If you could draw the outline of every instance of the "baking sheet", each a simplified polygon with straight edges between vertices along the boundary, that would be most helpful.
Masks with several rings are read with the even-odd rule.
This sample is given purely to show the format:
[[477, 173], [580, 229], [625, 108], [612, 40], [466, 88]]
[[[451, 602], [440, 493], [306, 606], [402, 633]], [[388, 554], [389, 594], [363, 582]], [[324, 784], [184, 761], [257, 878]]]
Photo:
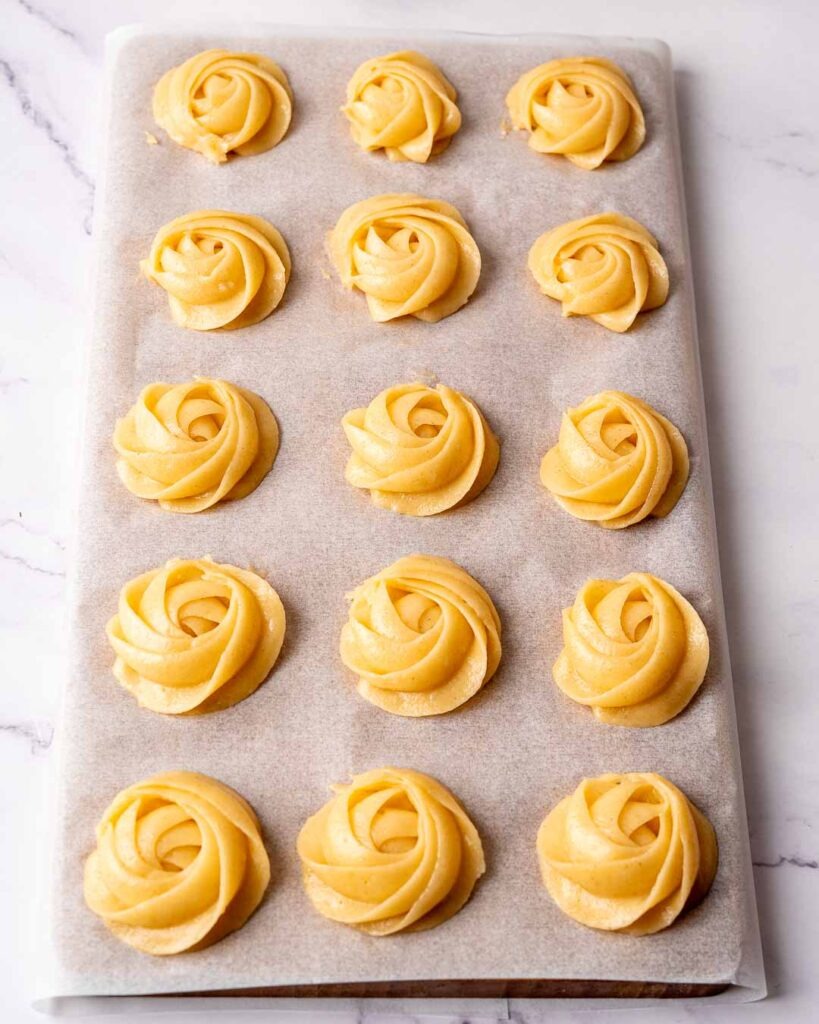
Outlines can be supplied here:
[[[764, 993], [722, 607], [667, 49], [652, 42], [560, 37], [402, 36], [255, 27], [244, 32], [140, 29], [117, 33], [112, 49], [103, 191], [95, 227], [99, 255], [73, 592], [71, 665], [65, 700], [60, 796], [62, 804], [50, 996], [160, 994], [327, 982], [499, 978], [608, 979], [726, 984], [745, 999]], [[273, 881], [261, 907], [241, 931], [199, 953], [152, 960], [119, 943], [83, 905], [81, 868], [102, 810], [120, 788], [169, 767], [204, 771], [238, 789], [257, 809], [273, 864]], [[484, 839], [489, 869], [465, 909], [431, 932], [377, 939], [327, 921], [313, 912], [302, 890], [294, 842], [301, 823], [329, 797], [329, 784], [384, 763], [410, 766], [439, 778], [464, 803]], [[668, 775], [708, 814], [720, 839], [720, 868], [708, 899], [665, 932], [646, 938], [599, 933], [575, 924], [558, 910], [541, 886], [533, 841], [544, 814], [586, 774], [647, 769]], [[173, 556], [205, 556], [256, 569], [276, 587], [288, 611], [285, 647], [272, 676], [251, 698], [227, 711], [192, 719], [165, 718], [142, 709], [114, 681], [104, 628], [123, 582]], [[493, 681], [463, 708], [439, 718], [412, 720], [389, 715], [359, 698], [337, 652], [347, 590], [402, 555], [416, 550], [452, 557], [488, 588], [503, 619], [503, 661]], [[686, 713], [659, 729], [629, 730], [604, 726], [559, 693], [550, 668], [561, 646], [560, 612], [588, 576], [619, 577], [635, 569], [660, 574], [692, 600], [708, 627], [713, 651], [705, 685]], [[198, 374], [223, 377], [262, 394], [277, 415], [283, 442], [273, 471], [251, 496], [195, 516], [175, 516], [132, 497], [117, 480], [111, 443], [112, 427], [150, 380], [185, 381]], [[342, 479], [348, 451], [339, 420], [388, 385], [415, 379], [446, 382], [477, 401], [502, 443], [500, 470], [482, 497], [451, 514], [417, 520], [380, 511]], [[342, 290], [324, 252], [324, 236], [348, 204], [376, 193], [406, 191], [444, 198], [461, 210], [482, 252], [483, 268], [478, 291], [464, 309], [437, 324], [373, 324], [362, 295]], [[612, 533], [575, 520], [560, 509], [538, 483], [539, 459], [556, 438], [562, 410], [607, 387], [644, 397], [684, 431], [693, 461], [689, 485], [670, 517]], [[199, 334], [172, 324], [163, 292], [138, 276], [156, 228], [183, 212], [207, 206], [260, 214], [282, 230], [294, 261], [293, 275], [281, 307], [263, 323], [237, 332]], [[289, 135], [274, 151], [218, 167], [170, 142], [152, 123], [149, 96], [161, 73], [200, 49], [218, 45], [267, 52], [285, 68], [296, 97]], [[540, 294], [525, 265], [533, 238], [553, 225], [608, 208], [638, 218], [658, 237], [672, 279], [668, 303], [619, 337], [585, 319], [561, 320], [558, 305]], [[521, 134], [506, 131], [504, 94], [523, 70], [551, 58], [581, 51], [609, 56], [628, 70], [646, 113], [648, 142], [632, 160], [591, 173], [532, 153]], [[428, 54], [457, 86], [464, 124], [448, 150], [425, 166], [393, 163], [355, 148], [339, 108], [351, 70], [371, 55], [410, 46]], [[146, 146], [144, 131], [155, 132], [161, 144]]]

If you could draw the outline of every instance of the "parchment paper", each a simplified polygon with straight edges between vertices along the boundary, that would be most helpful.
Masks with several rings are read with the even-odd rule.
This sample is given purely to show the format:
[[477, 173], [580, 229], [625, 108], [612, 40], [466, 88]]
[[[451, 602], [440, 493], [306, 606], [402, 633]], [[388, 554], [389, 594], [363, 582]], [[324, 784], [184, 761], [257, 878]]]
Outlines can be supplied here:
[[[74, 587], [72, 660], [65, 703], [61, 836], [53, 935], [58, 963], [49, 993], [55, 996], [196, 992], [298, 983], [459, 978], [574, 978], [726, 983], [758, 996], [763, 988], [716, 549], [668, 53], [660, 43], [555, 37], [328, 35], [258, 27], [246, 33], [148, 30], [119, 33], [112, 50], [104, 189], [95, 229], [99, 253]], [[273, 881], [260, 909], [240, 931], [203, 952], [154, 960], [115, 940], [83, 904], [82, 867], [103, 809], [120, 788], [171, 767], [204, 771], [238, 789], [258, 811], [273, 864]], [[483, 836], [489, 868], [466, 907], [444, 927], [381, 940], [326, 921], [313, 911], [302, 890], [294, 840], [303, 821], [329, 798], [329, 784], [386, 763], [416, 768], [437, 777], [461, 799]], [[706, 902], [658, 936], [636, 938], [584, 929], [562, 914], [541, 886], [533, 842], [543, 815], [585, 775], [628, 770], [658, 770], [680, 786], [713, 821], [720, 843], [720, 869]], [[255, 569], [273, 583], [287, 608], [284, 651], [271, 677], [252, 697], [230, 710], [197, 718], [169, 718], [141, 709], [114, 681], [104, 628], [123, 582], [173, 556], [205, 556]], [[391, 716], [359, 698], [337, 652], [348, 590], [395, 559], [414, 550], [453, 557], [488, 588], [503, 619], [503, 659], [495, 679], [462, 709], [441, 717], [413, 720]], [[561, 646], [560, 612], [588, 576], [616, 578], [635, 569], [659, 574], [688, 596], [708, 626], [713, 652], [705, 685], [686, 713], [660, 728], [642, 730], [607, 727], [559, 693], [549, 670]], [[193, 517], [173, 515], [128, 494], [115, 474], [112, 429], [148, 381], [184, 381], [198, 374], [227, 378], [263, 395], [279, 419], [283, 444], [273, 470], [252, 496]], [[339, 420], [388, 385], [418, 379], [445, 382], [475, 398], [503, 443], [499, 471], [482, 497], [457, 512], [420, 520], [377, 509], [342, 477], [348, 451]], [[482, 251], [483, 268], [477, 293], [464, 309], [437, 324], [371, 322], [363, 295], [342, 290], [324, 252], [324, 236], [348, 204], [374, 194], [405, 191], [445, 198], [463, 213]], [[560, 509], [539, 484], [538, 461], [557, 436], [562, 410], [607, 387], [635, 393], [672, 419], [687, 437], [693, 463], [689, 486], [669, 518], [610, 533], [575, 519]], [[194, 333], [172, 324], [164, 292], [139, 277], [138, 266], [159, 226], [182, 213], [207, 206], [261, 214], [283, 231], [293, 257], [294, 271], [281, 308], [255, 327], [229, 333]], [[272, 152], [217, 167], [170, 142], [150, 118], [151, 87], [167, 68], [211, 45], [259, 50], [283, 64], [295, 94], [295, 117], [286, 139]], [[505, 92], [524, 70], [549, 58], [585, 52], [612, 57], [630, 73], [646, 114], [648, 142], [634, 159], [590, 173], [530, 151], [522, 134], [505, 132]], [[635, 217], [656, 234], [670, 270], [669, 301], [620, 337], [583, 318], [561, 320], [559, 305], [540, 294], [525, 265], [531, 241], [550, 226], [609, 208]], [[446, 152], [422, 167], [357, 150], [339, 109], [350, 72], [368, 56], [410, 46], [436, 60], [458, 88], [464, 126]]]

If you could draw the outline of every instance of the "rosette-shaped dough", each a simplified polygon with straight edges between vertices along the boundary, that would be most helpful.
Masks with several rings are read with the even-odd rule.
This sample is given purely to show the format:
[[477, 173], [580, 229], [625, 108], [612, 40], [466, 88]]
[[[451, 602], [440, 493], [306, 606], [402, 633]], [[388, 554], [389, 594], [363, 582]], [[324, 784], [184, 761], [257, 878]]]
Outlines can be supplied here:
[[546, 295], [561, 302], [563, 317], [586, 316], [612, 331], [623, 333], [629, 329], [640, 312], [658, 308], [665, 303], [669, 288], [668, 269], [657, 247], [657, 240], [637, 221], [614, 212], [609, 212], [566, 223], [543, 234], [533, 244], [528, 257], [529, 268], [540, 288]]
[[205, 210], [189, 213], [166, 224], [156, 234], [148, 258], [139, 263], [143, 273], [166, 291], [173, 319], [177, 324], [193, 330], [206, 331], [220, 329], [231, 330], [256, 324], [273, 312], [282, 299], [291, 271], [290, 255], [284, 239], [275, 227], [260, 217], [220, 210]]
[[367, 700], [388, 712], [412, 718], [448, 712], [470, 699], [494, 674], [501, 658], [501, 623], [493, 602], [482, 586], [460, 567], [446, 558], [416, 554], [404, 557], [358, 586], [349, 596], [351, 603], [348, 620], [342, 630], [340, 651], [343, 663], [359, 676], [357, 691]]
[[642, 110], [627, 75], [613, 62], [597, 57], [577, 57], [554, 60], [536, 67], [523, 75], [508, 93], [506, 100], [514, 128], [531, 132], [528, 146], [541, 153], [564, 155], [577, 166], [589, 170], [597, 168], [605, 161], [621, 161], [631, 158], [641, 147], [645, 138], [645, 124]]
[[672, 510], [686, 486], [689, 472], [688, 450], [683, 436], [671, 422], [643, 401], [623, 392], [605, 391], [586, 399], [581, 405], [563, 413], [558, 443], [545, 454], [540, 467], [540, 480], [562, 507], [578, 518], [595, 522], [606, 528], [617, 529], [629, 526], [649, 516], [664, 517]]
[[202, 154], [214, 164], [226, 161], [229, 154], [254, 155], [273, 148], [286, 134], [292, 115], [292, 95], [286, 75], [276, 63], [262, 55], [212, 49], [200, 53], [167, 72], [156, 85], [153, 97], [153, 112], [156, 122], [178, 144]]
[[419, 382], [385, 389], [365, 408], [352, 410], [342, 419], [342, 426], [353, 451], [346, 468], [346, 479], [352, 486], [369, 490], [372, 501], [380, 507], [412, 516], [433, 515], [468, 503], [486, 487], [494, 475], [499, 459], [499, 444], [481, 412], [471, 399], [443, 385], [431, 388]]
[[414, 51], [401, 51], [366, 61], [358, 67], [347, 86], [347, 104], [341, 109], [350, 122], [352, 138], [362, 148], [368, 151], [383, 149], [390, 160], [426, 163], [430, 156], [444, 150], [461, 125], [461, 115], [456, 104], [457, 92], [435, 64], [423, 55]]
[[285, 634], [285, 612], [277, 592], [256, 573], [204, 559], [194, 560], [175, 559], [128, 582], [120, 592], [118, 613], [107, 623], [107, 635], [116, 655], [113, 674], [143, 707], [166, 714], [202, 713], [226, 708], [252, 694], [268, 675], [279, 655]]
[[315, 908], [324, 916], [377, 936], [432, 928], [452, 917], [467, 901], [478, 878], [486, 871], [481, 840], [475, 827], [453, 795], [434, 779], [415, 771], [385, 767], [354, 776], [350, 784], [332, 786], [335, 796], [304, 824], [297, 841], [306, 891]]
[[184, 384], [153, 383], [143, 389], [136, 404], [116, 425], [113, 442], [118, 455], [117, 470], [127, 489], [139, 497], [157, 501], [164, 510], [185, 513], [199, 512], [221, 501], [240, 499], [253, 491], [273, 465], [278, 449], [279, 433], [274, 415], [261, 397], [223, 380], [199, 378]]
[[564, 648], [552, 669], [555, 682], [571, 699], [592, 708], [596, 717], [607, 724], [630, 726], [657, 726], [671, 719], [686, 707], [703, 682], [709, 659], [709, 638], [698, 613], [678, 591], [661, 579], [645, 573], [632, 573], [620, 580], [589, 580], [581, 589], [572, 607], [563, 611]]
[[97, 846], [85, 863], [84, 892], [87, 905], [120, 940], [146, 954], [168, 955], [206, 947], [241, 927], [260, 903], [270, 879], [270, 867], [255, 813], [241, 796], [223, 783], [201, 774], [184, 771], [163, 772], [120, 792], [105, 812], [96, 830]]
[[716, 872], [718, 856], [716, 838], [711, 824], [677, 787], [658, 774], [634, 772], [583, 780], [572, 795], [562, 800], [548, 815], [538, 831], [537, 848], [544, 884], [561, 910], [584, 926], [639, 935], [655, 933], [671, 925], [682, 912], [706, 896]]
[[481, 266], [480, 252], [460, 213], [448, 203], [411, 194], [390, 194], [373, 197], [350, 206], [341, 216], [329, 237], [329, 253], [345, 287], [358, 289], [366, 295], [370, 314], [375, 322], [385, 322], [408, 314], [428, 322], [435, 322], [453, 313], [465, 304], [476, 288]]

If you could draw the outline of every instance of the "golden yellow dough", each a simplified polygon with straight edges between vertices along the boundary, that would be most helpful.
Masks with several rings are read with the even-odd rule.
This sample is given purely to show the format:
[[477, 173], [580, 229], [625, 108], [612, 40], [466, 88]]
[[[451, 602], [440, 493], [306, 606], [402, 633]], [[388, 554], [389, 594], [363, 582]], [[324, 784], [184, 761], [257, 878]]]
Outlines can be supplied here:
[[351, 603], [348, 620], [342, 629], [340, 650], [343, 663], [359, 677], [357, 687], [363, 697], [384, 710], [410, 718], [447, 713], [470, 699], [494, 675], [501, 657], [501, 622], [489, 594], [467, 573], [449, 559], [415, 553], [401, 559], [358, 586], [349, 596]]
[[261, 217], [221, 210], [201, 210], [184, 215], [163, 226], [154, 238], [149, 256], [140, 262], [142, 273], [166, 291], [173, 319], [180, 326], [199, 331], [231, 330], [256, 324], [274, 311], [281, 301], [291, 272], [291, 262], [287, 245], [278, 230]]
[[611, 61], [597, 57], [574, 57], [554, 60], [527, 71], [510, 90], [506, 99], [513, 127], [530, 132], [529, 146], [539, 153], [563, 155], [578, 167], [589, 170], [597, 168], [605, 161], [626, 161], [642, 147], [645, 137], [645, 123], [640, 104], [624, 71]]
[[371, 317], [378, 323], [409, 315], [428, 322], [436, 322], [460, 309], [474, 292], [480, 275], [481, 257], [476, 243], [457, 209], [445, 202], [412, 194], [388, 194], [373, 197], [354, 204], [344, 211], [328, 239], [330, 256], [345, 287], [362, 291], [366, 296]]
[[659, 774], [635, 772], [584, 779], [570, 796], [560, 801], [543, 822], [537, 835], [537, 849], [544, 885], [561, 910], [578, 922], [592, 928], [638, 935], [652, 934], [670, 926], [683, 911], [693, 906], [707, 894], [716, 872], [718, 857], [716, 838], [711, 824], [677, 787]]
[[637, 221], [612, 211], [566, 223], [543, 234], [533, 244], [528, 257], [529, 268], [540, 288], [548, 296], [561, 302], [563, 317], [586, 316], [612, 331], [623, 334], [631, 327], [639, 313], [660, 307], [665, 303], [669, 288], [668, 269], [657, 247], [657, 240]]
[[461, 115], [456, 103], [457, 92], [435, 64], [422, 54], [414, 51], [400, 51], [366, 61], [357, 68], [347, 86], [347, 101], [342, 110], [349, 121], [353, 139], [363, 149], [370, 151], [383, 149], [390, 160], [426, 163], [429, 158], [445, 149], [461, 125]]
[[260, 903], [270, 878], [269, 860], [261, 838], [259, 823], [250, 805], [233, 789], [205, 775], [186, 771], [166, 771], [121, 791], [106, 810], [96, 830], [97, 844], [85, 863], [84, 892], [87, 905], [119, 939], [143, 953], [169, 955], [206, 947], [241, 927]]
[[356, 487], [368, 490], [373, 502], [380, 507], [411, 516], [429, 516], [466, 504], [478, 495], [492, 480], [499, 460], [499, 444], [480, 410], [471, 399], [444, 385], [433, 388], [417, 382], [385, 389], [365, 408], [352, 410], [343, 417], [342, 425], [352, 450], [345, 474], [347, 481]]
[[154, 383], [144, 388], [135, 404], [124, 418], [117, 421], [113, 442], [118, 455], [117, 470], [126, 488], [138, 497], [157, 501], [164, 510], [183, 513], [199, 512], [219, 502], [241, 498], [253, 491], [271, 468], [278, 450], [279, 434], [274, 414], [259, 396], [221, 379], [197, 378], [190, 382], [178, 384]]
[[590, 579], [579, 592], [573, 606], [563, 611], [564, 648], [553, 667], [554, 680], [563, 692], [572, 699], [593, 709], [596, 718], [608, 724], [639, 727], [660, 725], [683, 711], [703, 682], [709, 659], [709, 638], [703, 622], [688, 601], [668, 583], [650, 574], [635, 572], [619, 580]]
[[687, 483], [689, 472], [688, 450], [683, 436], [671, 422], [643, 401], [623, 392], [605, 391], [586, 399], [580, 406], [563, 413], [558, 443], [543, 456], [540, 469], [540, 480], [561, 506], [574, 516], [610, 529], [620, 529], [641, 521], [648, 516], [663, 517], [675, 506]]
[[129, 581], [120, 592], [118, 613], [107, 624], [108, 639], [115, 652], [114, 675], [142, 706], [164, 714], [204, 713], [229, 707], [253, 693], [269, 674], [279, 656], [285, 633], [285, 613], [280, 598], [271, 585], [253, 572], [203, 559], [193, 560], [172, 559], [163, 566]]
[[214, 164], [226, 161], [229, 154], [254, 155], [274, 148], [287, 132], [292, 114], [292, 95], [286, 75], [276, 63], [262, 55], [213, 49], [197, 54], [165, 74], [154, 88], [153, 112], [156, 122], [178, 144], [202, 154]]
[[332, 786], [335, 796], [317, 813], [308, 819], [299, 834], [297, 847], [302, 866], [305, 889], [316, 910], [325, 917], [375, 935], [387, 935], [406, 930], [416, 931], [435, 927], [453, 916], [467, 901], [478, 878], [486, 871], [480, 836], [464, 810], [448, 790], [432, 778], [415, 771], [387, 767], [354, 776], [350, 784]]

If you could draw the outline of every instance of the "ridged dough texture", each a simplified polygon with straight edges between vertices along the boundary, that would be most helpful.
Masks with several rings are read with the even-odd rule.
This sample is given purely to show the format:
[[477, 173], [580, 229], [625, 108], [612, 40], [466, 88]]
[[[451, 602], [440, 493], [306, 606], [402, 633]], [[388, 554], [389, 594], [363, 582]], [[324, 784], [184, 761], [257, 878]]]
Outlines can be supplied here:
[[328, 238], [329, 253], [345, 287], [362, 291], [366, 296], [371, 317], [377, 322], [386, 322], [402, 316], [412, 316], [427, 322], [436, 322], [460, 309], [474, 292], [480, 275], [481, 256], [477, 245], [461, 215], [455, 207], [443, 201], [412, 194], [387, 194], [373, 197], [354, 204], [344, 211]]
[[453, 795], [436, 780], [416, 771], [387, 767], [354, 776], [350, 784], [332, 786], [336, 796], [306, 822], [298, 837], [298, 852], [302, 865], [305, 889], [316, 910], [324, 916], [377, 936], [432, 928], [451, 918], [466, 902], [485, 867], [482, 845], [476, 828]]
[[282, 300], [291, 273], [291, 262], [287, 245], [277, 229], [261, 217], [221, 210], [202, 210], [189, 213], [166, 224], [156, 234], [148, 257], [140, 262], [140, 268], [147, 278], [164, 289], [167, 294], [173, 320], [181, 326], [197, 331], [232, 330], [256, 324], [273, 312]]
[[199, 53], [165, 73], [155, 87], [153, 98], [154, 121], [178, 144], [202, 154], [213, 163], [225, 162], [230, 154], [255, 155], [275, 147], [286, 134], [292, 115], [292, 95], [286, 74], [276, 63], [262, 55], [213, 49]]
[[206, 947], [241, 927], [258, 906], [269, 883], [270, 869], [257, 818], [249, 804], [231, 788], [208, 776], [188, 771], [167, 771], [122, 790], [106, 810], [96, 830], [97, 844], [85, 863], [84, 892], [87, 905], [119, 939], [145, 954], [169, 955]]
[[446, 558], [415, 554], [404, 557], [361, 584], [349, 596], [351, 603], [348, 619], [342, 630], [340, 651], [343, 664], [358, 676], [357, 691], [370, 702], [391, 713], [409, 717], [418, 717], [446, 713], [466, 702], [489, 681], [497, 669], [501, 655], [501, 622], [490, 596], [466, 571]]
[[538, 832], [537, 849], [544, 885], [562, 911], [587, 927], [638, 935], [653, 934], [671, 925], [683, 911], [692, 907], [707, 894], [716, 872], [718, 857], [716, 838], [711, 824], [677, 787], [659, 774], [635, 772], [583, 780], [571, 796], [565, 798], [547, 815]]
[[540, 480], [561, 506], [577, 518], [594, 522], [607, 529], [620, 529], [641, 521], [649, 516], [664, 517], [673, 509], [686, 485], [689, 473], [688, 449], [683, 436], [671, 422], [642, 400], [619, 391], [605, 391], [588, 398], [579, 406], [563, 413], [558, 443], [545, 454], [540, 467]]
[[578, 167], [589, 170], [597, 168], [605, 161], [626, 161], [642, 147], [645, 137], [645, 121], [639, 101], [625, 72], [613, 62], [597, 57], [576, 57], [553, 60], [524, 73], [508, 94], [506, 100], [514, 128], [529, 131], [529, 146], [539, 153], [563, 155]]
[[118, 457], [117, 470], [126, 488], [138, 497], [157, 501], [164, 510], [182, 513], [196, 513], [223, 501], [241, 499], [253, 491], [271, 468], [278, 450], [279, 434], [274, 414], [259, 396], [221, 379], [197, 378], [190, 382], [177, 384], [153, 383], [144, 388], [134, 406], [116, 425], [113, 441]]
[[348, 83], [346, 103], [342, 110], [349, 121], [353, 140], [366, 151], [383, 150], [390, 160], [423, 163], [446, 148], [461, 125], [461, 115], [456, 103], [457, 92], [438, 67], [423, 54], [413, 51], [400, 51], [366, 61], [359, 66]]
[[548, 296], [561, 302], [563, 317], [586, 316], [610, 330], [619, 333], [628, 331], [639, 313], [660, 307], [665, 303], [669, 289], [669, 278], [666, 264], [657, 247], [657, 240], [637, 221], [614, 212], [607, 212], [567, 223], [546, 232], [537, 239], [529, 252], [528, 266], [541, 290]]
[[285, 633], [285, 613], [280, 598], [270, 584], [251, 571], [203, 559], [192, 560], [172, 559], [163, 566], [130, 580], [120, 591], [118, 613], [107, 623], [107, 635], [116, 655], [113, 671], [119, 682], [147, 709], [166, 714], [208, 713], [228, 707], [252, 694], [269, 674], [279, 656]]
[[411, 516], [429, 516], [464, 505], [476, 497], [491, 481], [499, 462], [499, 444], [481, 411], [471, 399], [440, 383], [435, 389], [418, 382], [384, 389], [367, 407], [353, 410], [343, 416], [342, 425], [352, 450], [345, 474], [347, 481], [356, 487], [368, 490], [373, 502], [380, 507]]
[[592, 708], [596, 717], [607, 724], [639, 727], [663, 725], [686, 707], [702, 684], [709, 660], [709, 641], [707, 632], [697, 612], [677, 590], [664, 581], [647, 573], [634, 572], [619, 580], [593, 579], [581, 588], [572, 607], [563, 611], [564, 648], [552, 669], [555, 682], [568, 697]]

